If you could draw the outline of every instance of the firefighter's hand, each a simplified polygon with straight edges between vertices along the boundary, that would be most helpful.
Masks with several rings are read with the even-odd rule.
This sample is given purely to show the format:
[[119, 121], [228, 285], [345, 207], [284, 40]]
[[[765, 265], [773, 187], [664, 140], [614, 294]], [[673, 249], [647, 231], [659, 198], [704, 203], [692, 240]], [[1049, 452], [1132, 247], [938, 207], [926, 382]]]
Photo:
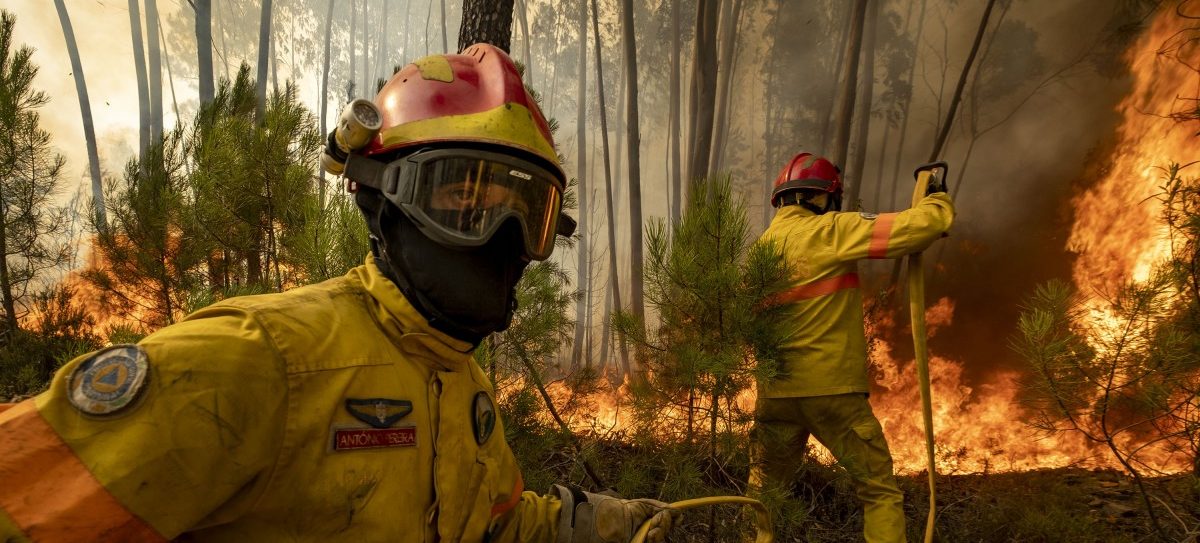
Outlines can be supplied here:
[[931, 175], [926, 188], [925, 195], [928, 196], [935, 193], [944, 192], [948, 190], [946, 182], [941, 176], [935, 175]]
[[679, 524], [682, 514], [679, 510], [669, 508], [668, 504], [656, 500], [646, 499], [626, 500], [598, 494], [588, 493], [555, 485], [554, 489], [562, 500], [562, 508], [560, 514], [558, 543], [628, 543], [643, 523], [650, 522], [650, 528], [645, 539], [649, 543], [663, 543], [672, 527]]

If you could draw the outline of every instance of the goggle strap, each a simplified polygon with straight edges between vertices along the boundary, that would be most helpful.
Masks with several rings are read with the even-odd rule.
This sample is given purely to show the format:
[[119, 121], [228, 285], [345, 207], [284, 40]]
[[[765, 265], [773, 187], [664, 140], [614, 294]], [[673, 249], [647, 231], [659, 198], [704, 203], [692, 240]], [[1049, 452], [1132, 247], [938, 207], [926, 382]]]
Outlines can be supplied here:
[[372, 188], [382, 192], [386, 192], [381, 182], [383, 174], [387, 167], [387, 164], [371, 158], [356, 154], [350, 154], [346, 163], [345, 176], [358, 185]]

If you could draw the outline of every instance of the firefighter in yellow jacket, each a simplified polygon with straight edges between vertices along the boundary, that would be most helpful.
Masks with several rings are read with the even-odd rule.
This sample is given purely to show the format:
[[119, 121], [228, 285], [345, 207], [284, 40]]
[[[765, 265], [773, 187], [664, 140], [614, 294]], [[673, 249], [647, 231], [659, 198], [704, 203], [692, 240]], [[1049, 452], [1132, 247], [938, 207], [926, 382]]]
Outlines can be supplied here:
[[786, 305], [788, 338], [780, 355], [780, 373], [761, 388], [756, 408], [755, 441], [750, 484], [755, 490], [771, 484], [789, 488], [802, 463], [810, 434], [831, 451], [853, 479], [857, 495], [864, 507], [864, 535], [867, 542], [905, 542], [903, 496], [895, 481], [891, 456], [879, 422], [867, 401], [869, 386], [862, 305], [857, 268], [857, 260], [895, 258], [923, 250], [949, 229], [955, 212], [944, 186], [931, 186], [920, 204], [903, 212], [879, 214], [840, 212], [842, 187], [839, 170], [829, 160], [803, 152], [792, 159], [776, 179], [771, 204], [780, 209], [762, 238], [779, 244], [798, 284], [775, 301]]
[[199, 311], [133, 345], [117, 345], [75, 359], [59, 370], [46, 393], [0, 411], [0, 541], [167, 541], [625, 542], [644, 519], [656, 525], [652, 539], [661, 541], [678, 514], [653, 500], [621, 500], [556, 487], [546, 496], [527, 491], [497, 415], [492, 386], [472, 359], [471, 352], [486, 335], [507, 327], [515, 306], [513, 289], [528, 262], [549, 257], [557, 234], [569, 234], [569, 219], [559, 220], [564, 180], [545, 121], [504, 51], [480, 44], [460, 54], [424, 57], [397, 73], [375, 98], [382, 129], [366, 148], [343, 157], [372, 237], [372, 256], [343, 277], [280, 294], [234, 298]]

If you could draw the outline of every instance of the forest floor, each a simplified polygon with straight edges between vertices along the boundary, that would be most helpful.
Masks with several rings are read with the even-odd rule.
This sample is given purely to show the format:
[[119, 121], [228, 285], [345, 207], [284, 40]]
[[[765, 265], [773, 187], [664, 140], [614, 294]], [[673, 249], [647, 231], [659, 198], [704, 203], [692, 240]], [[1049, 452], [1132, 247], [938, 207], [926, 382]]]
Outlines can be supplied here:
[[[1093, 471], [1075, 468], [1063, 468], [1024, 472], [943, 476], [938, 479], [937, 541], [952, 542], [1089, 542], [1195, 541], [1200, 532], [1200, 489], [1191, 474], [1150, 479], [1145, 484], [1166, 538], [1157, 539], [1141, 495], [1132, 479], [1117, 471]], [[851, 490], [843, 482], [835, 482], [837, 497], [818, 492], [804, 521], [783, 529], [776, 541], [861, 542], [861, 515], [856, 509]], [[922, 541], [928, 506], [927, 477], [922, 473], [900, 477], [899, 482], [905, 493], [908, 541]]]

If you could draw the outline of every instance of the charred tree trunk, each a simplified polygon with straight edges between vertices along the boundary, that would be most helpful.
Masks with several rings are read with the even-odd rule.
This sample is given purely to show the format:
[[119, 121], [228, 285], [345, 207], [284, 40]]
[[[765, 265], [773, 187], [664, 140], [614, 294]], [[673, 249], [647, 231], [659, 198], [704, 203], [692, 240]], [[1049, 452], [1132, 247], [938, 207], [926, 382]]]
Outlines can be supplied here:
[[[899, 140], [897, 144], [896, 153], [893, 165], [891, 182], [892, 186], [888, 209], [896, 209], [900, 180], [900, 167], [904, 154], [905, 142], [907, 138], [910, 108], [914, 92], [910, 92], [901, 110], [901, 125], [899, 129]], [[907, 79], [911, 89], [920, 49], [920, 41], [922, 37], [925, 23], [925, 16], [927, 5], [927, 0], [922, 0], [917, 22], [917, 29], [914, 38], [914, 48], [912, 64], [909, 69]]]
[[672, 225], [678, 224], [681, 218], [682, 192], [681, 151], [680, 147], [681, 83], [680, 70], [681, 72], [680, 4], [682, 0], [671, 0], [672, 40], [670, 77], [669, 118], [668, 138], [670, 147], [669, 158], [671, 166], [670, 181], [671, 185], [670, 220]]
[[[6, 225], [7, 221], [7, 206], [0, 204], [0, 298], [3, 304], [5, 328], [0, 335], [0, 345], [5, 345], [12, 332], [20, 329], [19, 322], [17, 318], [13, 290], [12, 273], [8, 266], [7, 258], [8, 254]], [[3, 186], [0, 184], [0, 202], [4, 202]]]
[[[587, 178], [587, 134], [586, 111], [588, 102], [584, 99], [587, 89], [587, 38], [588, 4], [581, 1], [578, 25], [579, 37], [577, 111], [577, 160], [577, 187], [579, 207], [578, 218], [578, 228], [581, 233], [577, 245], [578, 267], [578, 278], [577, 285], [581, 296], [577, 302], [576, 317], [572, 355], [572, 368], [578, 368], [584, 355], [583, 349], [586, 331], [587, 299], [586, 293], [590, 290], [589, 278], [587, 273], [589, 261], [589, 241], [590, 233], [588, 227], [589, 203], [589, 182]], [[591, 353], [586, 353], [590, 360]]]
[[410, 32], [411, 8], [414, 0], [406, 0], [405, 5], [405, 13], [403, 29], [404, 40], [403, 51], [403, 58], [407, 60], [412, 60], [409, 48], [409, 40]]
[[261, 10], [256, 89], [256, 100], [255, 123], [261, 123], [265, 114], [267, 71], [270, 60], [270, 43], [272, 10], [272, 0], [263, 0]]
[[346, 102], [349, 102], [356, 98], [359, 94], [356, 89], [357, 85], [356, 53], [357, 47], [357, 8], [358, 2], [355, 0], [350, 0], [350, 32], [348, 37], [349, 45], [349, 82], [350, 88], [347, 93]]
[[370, 95], [371, 82], [372, 78], [369, 61], [370, 57], [369, 53], [370, 49], [370, 29], [368, 19], [369, 2], [364, 0], [362, 12], [362, 28], [361, 32], [363, 37], [361, 87], [360, 96], [366, 97]]
[[[327, 136], [328, 84], [330, 68], [331, 35], [332, 29], [332, 19], [334, 7], [334, 0], [328, 0], [327, 15], [325, 23], [324, 51], [319, 112], [319, 133], [323, 139]], [[319, 165], [319, 202], [323, 209], [325, 202], [325, 172], [322, 161], [318, 161]]]
[[[176, 96], [168, 46], [164, 34], [160, 33], [160, 44], [162, 56], [167, 73], [167, 78], [168, 86], [171, 92], [171, 97], [173, 109], [177, 124], [183, 122], [179, 110], [177, 97]], [[158, 21], [160, 28], [161, 26], [161, 21]]]
[[139, 146], [138, 153], [139, 165], [144, 162], [146, 149], [150, 146], [150, 112], [145, 54], [142, 36], [142, 25], [139, 4], [137, 0], [129, 0], [128, 4], [134, 60], [135, 74], [137, 81], [139, 112]]
[[[897, 104], [892, 102], [884, 113], [883, 138], [879, 146], [878, 157], [875, 162], [876, 166], [876, 176], [873, 194], [871, 202], [871, 208], [877, 210], [882, 209], [882, 192], [884, 185], [884, 165], [890, 139], [893, 129], [892, 108]], [[903, 25], [903, 31], [906, 36], [911, 26], [913, 4], [909, 3], [907, 9]], [[911, 87], [909, 95], [911, 96]]]
[[[596, 73], [604, 167], [607, 222], [609, 273], [609, 290], [606, 294], [604, 326], [602, 336], [602, 360], [607, 364], [607, 348], [610, 340], [611, 316], [614, 307], [618, 308], [622, 307], [621, 300], [617, 250], [616, 220], [611, 166], [603, 72], [602, 51], [598, 22], [597, 0], [591, 0], [592, 19]], [[631, 372], [626, 341], [622, 337], [620, 341], [621, 365], [623, 375], [628, 376]]]
[[640, 178], [640, 140], [638, 98], [637, 66], [635, 32], [632, 0], [622, 0], [622, 33], [625, 55], [626, 82], [628, 95], [626, 108], [627, 126], [629, 203], [630, 203], [630, 233], [631, 303], [634, 316], [644, 324], [645, 316], [643, 293], [642, 210]]
[[841, 80], [850, 30], [853, 20], [853, 10], [845, 15], [845, 20], [837, 41], [837, 56], [830, 74], [834, 82], [830, 87], [827, 103], [827, 108], [824, 112], [820, 137], [820, 147], [823, 153], [828, 153], [831, 123], [840, 87], [836, 84]]
[[158, 13], [155, 0], [146, 0], [146, 42], [148, 49], [148, 77], [150, 104], [150, 134], [151, 142], [156, 142], [162, 137], [163, 127], [162, 91], [161, 70], [161, 53], [159, 43]]
[[450, 53], [448, 43], [447, 21], [446, 12], [446, 0], [441, 0], [440, 3], [441, 28], [442, 40], [442, 51], [445, 53]]
[[857, 87], [857, 75], [862, 43], [863, 28], [868, 0], [856, 0], [851, 21], [850, 33], [848, 37], [846, 56], [849, 61], [839, 100], [838, 115], [835, 124], [835, 132], [834, 145], [832, 152], [834, 163], [844, 168], [846, 161], [850, 134], [852, 123]]
[[720, 35], [718, 71], [716, 111], [714, 123], [711, 150], [706, 171], [711, 172], [719, 171], [722, 162], [728, 123], [729, 97], [736, 55], [737, 31], [743, 4], [743, 0], [732, 0], [722, 15]]
[[512, 19], [514, 8], [514, 0], [463, 0], [463, 15], [459, 33], [458, 50], [460, 51], [475, 43], [489, 43], [507, 52], [511, 46], [511, 35]]
[[847, 208], [853, 210], [859, 208], [858, 201], [864, 178], [864, 173], [874, 87], [874, 54], [876, 29], [881, 0], [873, 0], [868, 11], [862, 55], [863, 71], [860, 83], [861, 95], [858, 106], [857, 133], [853, 162], [846, 175], [848, 181], [845, 202]]
[[[200, 103], [202, 106], [212, 101], [215, 94], [213, 75], [212, 54], [211, 9], [211, 0], [195, 0], [195, 30], [197, 42], [198, 77]], [[131, 0], [132, 4], [137, 0]]]
[[[533, 60], [531, 54], [530, 33], [528, 19], [528, 0], [520, 0], [517, 13], [520, 19], [524, 53], [525, 80], [528, 81], [530, 86], [535, 86], [533, 67]], [[586, 3], [584, 9], [586, 13]]]
[[389, 18], [389, 12], [390, 0], [384, 0], [382, 7], [382, 15], [380, 25], [380, 32], [378, 38], [378, 47], [376, 57], [376, 75], [385, 82], [392, 75], [390, 63], [395, 62], [389, 59], [391, 52], [389, 49], [390, 45]]
[[98, 226], [102, 231], [107, 229], [106, 213], [99, 161], [93, 121], [87, 89], [78, 49], [70, 19], [63, 0], [55, 0], [55, 6], [59, 17], [70, 59], [78, 96], [85, 139], [89, 162], [89, 171], [92, 182], [93, 204]]
[[711, 149], [716, 91], [717, 61], [717, 46], [716, 39], [718, 23], [719, 0], [698, 0], [695, 24], [695, 44], [693, 62], [691, 100], [689, 104], [690, 128], [690, 156], [687, 179], [706, 178], [708, 174], [706, 170]]

